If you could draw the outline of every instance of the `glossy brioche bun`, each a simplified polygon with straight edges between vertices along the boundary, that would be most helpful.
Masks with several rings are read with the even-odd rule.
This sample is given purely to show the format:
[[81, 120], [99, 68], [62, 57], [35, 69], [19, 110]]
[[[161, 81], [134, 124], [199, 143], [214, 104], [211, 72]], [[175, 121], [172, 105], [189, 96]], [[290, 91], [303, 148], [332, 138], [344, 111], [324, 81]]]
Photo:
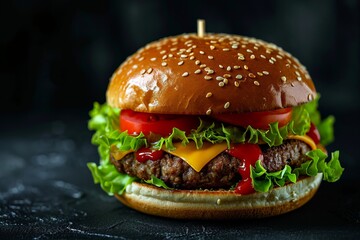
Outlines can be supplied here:
[[146, 184], [134, 182], [126, 188], [126, 192], [122, 195], [115, 195], [124, 205], [144, 213], [164, 217], [183, 219], [219, 219], [242, 218], [259, 218], [273, 216], [285, 213], [301, 207], [313, 197], [320, 185], [322, 178], [322, 174], [320, 173], [313, 177], [306, 177], [293, 184], [288, 184], [283, 187], [276, 188], [266, 193], [256, 193], [248, 195], [241, 195], [235, 194], [231, 191], [219, 190], [215, 191], [205, 190], [167, 190]]
[[111, 79], [107, 93], [107, 101], [110, 106], [142, 112], [176, 114], [194, 114], [199, 115], [273, 110], [280, 108], [296, 106], [307, 102], [315, 98], [316, 92], [314, 85], [304, 66], [295, 58], [275, 45], [259, 40], [236, 35], [214, 34], [205, 34], [203, 38], [191, 33], [177, 36], [165, 38], [151, 43], [142, 48], [129, 58], [116, 70]]

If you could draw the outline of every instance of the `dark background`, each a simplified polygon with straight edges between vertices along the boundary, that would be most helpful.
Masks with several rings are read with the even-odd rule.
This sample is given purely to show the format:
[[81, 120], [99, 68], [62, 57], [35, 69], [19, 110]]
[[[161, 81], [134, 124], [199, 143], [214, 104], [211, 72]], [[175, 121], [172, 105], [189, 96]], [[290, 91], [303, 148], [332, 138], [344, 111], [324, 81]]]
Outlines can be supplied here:
[[[277, 237], [291, 236], [299, 238], [303, 236], [320, 237], [353, 237], [354, 229], [360, 229], [360, 196], [357, 170], [360, 166], [356, 142], [360, 133], [357, 120], [360, 112], [359, 53], [359, 5], [357, 0], [281, 1], [147, 1], [143, 0], [123, 1], [41, 1], [14, 0], [0, 3], [0, 140], [0, 235], [46, 238], [79, 238], [96, 237], [109, 238], [139, 236], [147, 236], [163, 238], [216, 238], [240, 236]], [[112, 72], [131, 54], [149, 42], [167, 36], [196, 31], [197, 18], [205, 18], [208, 32], [221, 32], [256, 37], [278, 45], [298, 58], [307, 68], [321, 94], [320, 109], [324, 116], [332, 113], [336, 118], [336, 141], [330, 146], [330, 150], [340, 149], [342, 162], [346, 169], [343, 178], [335, 184], [324, 184], [315, 198], [301, 210], [270, 220], [220, 224], [166, 220], [142, 215], [126, 208], [101, 192], [98, 186], [94, 186], [85, 164], [89, 161], [97, 161], [96, 150], [90, 143], [91, 133], [86, 129], [87, 113], [92, 107], [94, 101], [104, 102], [107, 85]]]

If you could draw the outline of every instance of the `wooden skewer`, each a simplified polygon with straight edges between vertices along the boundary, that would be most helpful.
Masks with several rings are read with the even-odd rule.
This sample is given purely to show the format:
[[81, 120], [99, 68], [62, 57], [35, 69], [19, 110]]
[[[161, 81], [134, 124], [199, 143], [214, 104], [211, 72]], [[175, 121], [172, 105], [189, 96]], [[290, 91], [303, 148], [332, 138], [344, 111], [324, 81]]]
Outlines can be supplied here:
[[205, 20], [202, 19], [198, 19], [197, 22], [197, 32], [199, 37], [203, 37], [205, 34]]

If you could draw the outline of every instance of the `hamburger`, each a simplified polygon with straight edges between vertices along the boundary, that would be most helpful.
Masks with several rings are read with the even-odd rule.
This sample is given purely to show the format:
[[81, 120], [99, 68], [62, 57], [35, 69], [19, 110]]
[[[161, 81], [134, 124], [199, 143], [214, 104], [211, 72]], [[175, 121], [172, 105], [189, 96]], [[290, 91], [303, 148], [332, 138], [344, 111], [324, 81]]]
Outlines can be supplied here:
[[328, 154], [325, 148], [333, 139], [334, 116], [323, 119], [317, 109], [319, 97], [312, 80], [305, 67], [294, 57], [279, 47], [261, 40], [237, 35], [205, 33], [201, 32], [197, 34], [185, 34], [164, 38], [148, 44], [126, 59], [112, 75], [106, 94], [107, 102], [103, 104], [95, 103], [90, 115], [89, 128], [95, 131], [91, 142], [99, 147], [100, 163], [87, 163], [95, 183], [99, 184], [104, 191], [120, 200], [124, 205], [147, 214], [173, 218], [215, 219], [238, 218], [257, 218], [278, 215], [297, 209], [312, 198], [322, 181], [335, 182], [342, 176], [343, 169], [340, 164], [338, 151]]

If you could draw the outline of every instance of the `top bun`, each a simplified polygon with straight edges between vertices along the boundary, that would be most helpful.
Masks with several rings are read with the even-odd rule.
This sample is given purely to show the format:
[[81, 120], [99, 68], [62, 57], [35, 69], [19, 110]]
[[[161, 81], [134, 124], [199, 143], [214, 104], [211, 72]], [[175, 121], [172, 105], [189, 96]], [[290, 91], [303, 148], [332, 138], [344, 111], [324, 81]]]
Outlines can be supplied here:
[[316, 92], [314, 85], [304, 66], [300, 64], [298, 60], [277, 46], [260, 40], [236, 35], [216, 34], [205, 34], [202, 38], [192, 33], [166, 38], [150, 43], [130, 57], [116, 70], [111, 79], [107, 93], [107, 101], [110, 106], [142, 112], [155, 113], [203, 115], [260, 111], [266, 111], [295, 106], [308, 102], [315, 98]]

